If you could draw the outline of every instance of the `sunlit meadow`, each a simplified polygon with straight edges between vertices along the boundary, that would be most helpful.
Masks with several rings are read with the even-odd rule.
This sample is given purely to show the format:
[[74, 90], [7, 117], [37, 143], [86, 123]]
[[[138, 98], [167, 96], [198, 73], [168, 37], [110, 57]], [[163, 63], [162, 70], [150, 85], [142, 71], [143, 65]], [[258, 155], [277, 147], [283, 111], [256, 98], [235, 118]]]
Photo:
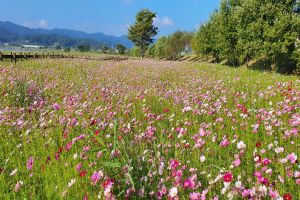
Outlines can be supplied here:
[[300, 200], [300, 167], [299, 163], [300, 149], [299, 129], [300, 123], [300, 77], [278, 75], [273, 73], [250, 71], [243, 67], [237, 69], [211, 64], [195, 64], [191, 63], [145, 60], [130, 60], [118, 62], [57, 59], [49, 59], [34, 61], [23, 61], [14, 66], [9, 63], [0, 63], [0, 199], [185, 199], [198, 200], [211, 199], [215, 200], [232, 199], [269, 199]]

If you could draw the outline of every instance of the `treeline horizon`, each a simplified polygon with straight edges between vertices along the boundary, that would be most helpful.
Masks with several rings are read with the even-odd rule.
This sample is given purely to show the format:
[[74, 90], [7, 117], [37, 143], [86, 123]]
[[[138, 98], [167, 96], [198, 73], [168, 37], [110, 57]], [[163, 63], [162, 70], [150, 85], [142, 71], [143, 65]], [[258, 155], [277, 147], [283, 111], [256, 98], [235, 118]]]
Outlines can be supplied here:
[[279, 1], [267, 0], [222, 0], [218, 9], [213, 13], [208, 21], [200, 26], [199, 30], [195, 32], [190, 32], [178, 31], [168, 36], [162, 36], [143, 53], [143, 50], [138, 47], [131, 48], [130, 55], [137, 56], [145, 56], [158, 58], [175, 59], [179, 57], [185, 52], [190, 50], [197, 55], [213, 59], [214, 62], [221, 62], [232, 66], [251, 65], [254, 69], [269, 70], [273, 70], [282, 73], [300, 73], [300, 51], [299, 47], [300, 31], [300, 8], [298, 0], [283, 0]]

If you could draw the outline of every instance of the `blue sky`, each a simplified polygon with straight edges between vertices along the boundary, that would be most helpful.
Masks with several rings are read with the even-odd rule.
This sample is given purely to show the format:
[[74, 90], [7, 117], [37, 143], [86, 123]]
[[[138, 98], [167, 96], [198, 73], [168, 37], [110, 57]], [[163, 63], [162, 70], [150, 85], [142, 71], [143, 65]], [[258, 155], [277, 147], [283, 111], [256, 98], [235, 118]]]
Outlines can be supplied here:
[[147, 8], [157, 13], [157, 18], [154, 23], [160, 28], [159, 35], [165, 35], [177, 30], [182, 30], [191, 31], [196, 29], [199, 25], [207, 20], [212, 12], [219, 7], [219, 0], [38, 0], [0, 0], [0, 21], [9, 21], [32, 28], [45, 28], [49, 29], [58, 28], [64, 28], [83, 31], [91, 33], [94, 32], [102, 32], [108, 34], [120, 36], [127, 33], [127, 27], [134, 22], [135, 16], [138, 11], [143, 8]]

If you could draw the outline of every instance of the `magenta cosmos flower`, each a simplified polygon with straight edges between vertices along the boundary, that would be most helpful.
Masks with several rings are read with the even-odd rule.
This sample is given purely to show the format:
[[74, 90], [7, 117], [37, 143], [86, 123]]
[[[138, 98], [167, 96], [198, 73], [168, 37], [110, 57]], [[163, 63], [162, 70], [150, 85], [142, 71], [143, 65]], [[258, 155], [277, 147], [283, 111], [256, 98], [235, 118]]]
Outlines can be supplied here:
[[231, 172], [226, 172], [223, 177], [223, 181], [226, 182], [231, 182], [233, 180], [233, 176]]

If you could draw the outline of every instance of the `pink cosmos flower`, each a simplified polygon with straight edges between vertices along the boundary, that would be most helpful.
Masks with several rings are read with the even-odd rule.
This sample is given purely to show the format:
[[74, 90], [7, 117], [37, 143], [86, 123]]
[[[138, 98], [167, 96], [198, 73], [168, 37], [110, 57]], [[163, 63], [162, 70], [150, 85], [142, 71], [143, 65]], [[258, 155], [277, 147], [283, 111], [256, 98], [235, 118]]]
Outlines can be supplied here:
[[71, 142], [70, 142], [66, 145], [65, 150], [68, 151], [70, 150], [74, 143], [72, 140]]
[[250, 196], [251, 190], [247, 189], [246, 189], [242, 191], [242, 197], [245, 198]]
[[82, 134], [77, 137], [72, 140], [76, 141], [80, 141], [79, 140], [85, 139], [85, 134]]
[[225, 147], [229, 145], [231, 143], [226, 139], [224, 139], [224, 140], [220, 142], [220, 146], [223, 147]]
[[86, 152], [90, 150], [90, 147], [88, 146], [84, 146], [83, 148], [83, 152], [84, 151]]
[[234, 166], [236, 167], [240, 166], [241, 162], [241, 161], [238, 157], [233, 163]]
[[193, 192], [195, 193], [190, 193], [189, 197], [190, 199], [191, 200], [200, 200], [201, 198], [201, 193]]
[[294, 153], [290, 153], [292, 154], [287, 155], [286, 159], [288, 160], [293, 164], [295, 164], [297, 160], [297, 155]]
[[33, 168], [34, 161], [33, 157], [30, 157], [27, 162], [27, 168], [30, 172]]
[[177, 160], [173, 159], [171, 159], [169, 163], [169, 165], [171, 169], [175, 169], [179, 166], [179, 162]]
[[200, 128], [199, 133], [200, 136], [203, 137], [204, 137], [206, 133], [205, 134], [205, 130], [202, 128]]
[[262, 161], [264, 165], [268, 165], [272, 162], [268, 159], [266, 158], [262, 160]]
[[58, 103], [54, 103], [53, 105], [53, 109], [57, 111], [60, 110], [60, 105]]
[[279, 195], [277, 191], [276, 190], [274, 191], [270, 189], [269, 194], [269, 195], [272, 199], [276, 199]]
[[195, 175], [189, 178], [184, 181], [183, 186], [185, 188], [194, 189], [196, 184], [195, 182], [196, 176]]
[[76, 166], [76, 170], [79, 171], [80, 171], [82, 167], [82, 163], [80, 163]]
[[24, 184], [23, 183], [22, 181], [18, 181], [15, 186], [15, 187], [14, 191], [17, 192], [22, 188], [20, 187]]
[[253, 133], [257, 133], [258, 132], [259, 124], [255, 124], [253, 128]]
[[96, 185], [98, 182], [103, 176], [103, 172], [101, 171], [97, 171], [99, 172], [94, 172], [94, 173], [91, 177], [92, 185]]

